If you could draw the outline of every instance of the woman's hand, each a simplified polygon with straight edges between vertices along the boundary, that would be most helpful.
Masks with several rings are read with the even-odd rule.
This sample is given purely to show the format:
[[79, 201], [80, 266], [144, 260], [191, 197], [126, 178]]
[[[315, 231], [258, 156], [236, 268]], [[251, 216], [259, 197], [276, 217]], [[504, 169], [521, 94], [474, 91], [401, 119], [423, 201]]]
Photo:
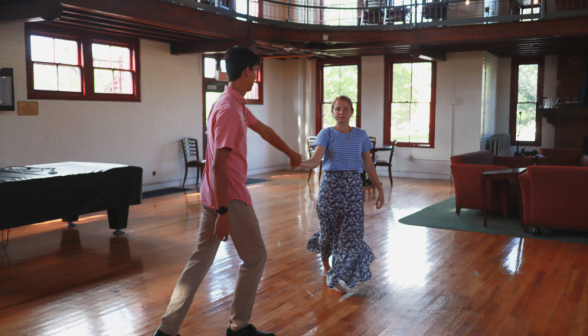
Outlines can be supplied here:
[[289, 157], [289, 163], [291, 167], [292, 171], [293, 170], [300, 166], [302, 159], [301, 160], [301, 155], [298, 153], [292, 153]]
[[319, 165], [315, 165], [315, 163], [311, 160], [313, 159], [309, 159], [305, 160], [302, 160], [300, 164], [300, 167], [309, 169], [313, 169], [317, 167]]
[[383, 205], [385, 201], [384, 196], [382, 191], [379, 191], [378, 193], [378, 197], [376, 201], [376, 209], [380, 209]]
[[311, 158], [306, 160], [302, 160], [300, 163], [300, 167], [306, 168], [309, 169], [313, 169], [319, 166], [324, 155], [326, 150], [325, 148], [319, 145], [317, 145], [313, 154]]

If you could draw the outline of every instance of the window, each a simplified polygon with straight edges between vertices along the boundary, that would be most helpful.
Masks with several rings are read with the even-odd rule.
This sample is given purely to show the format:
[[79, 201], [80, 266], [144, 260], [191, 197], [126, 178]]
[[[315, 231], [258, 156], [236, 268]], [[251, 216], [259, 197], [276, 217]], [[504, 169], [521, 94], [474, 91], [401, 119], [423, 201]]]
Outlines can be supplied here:
[[[226, 73], [226, 64], [224, 59], [208, 57], [205, 57], [203, 66], [204, 68], [204, 80], [207, 81], [214, 80], [224, 82], [228, 82], [228, 77]], [[259, 66], [259, 70], [251, 91], [247, 92], [245, 97], [247, 104], [260, 105], [264, 104], [263, 103], [262, 63]], [[204, 90], [206, 91], [206, 86]]]
[[[358, 23], [358, 10], [353, 10], [359, 6], [358, 1], [338, 0], [322, 0], [321, 6], [324, 6], [325, 8], [321, 10], [323, 20], [322, 24], [326, 25], [341, 26], [356, 26]], [[349, 10], [341, 9], [339, 8], [349, 8]]]
[[262, 64], [260, 64], [259, 69], [257, 73], [257, 78], [256, 78], [251, 91], [247, 92], [245, 96], [246, 99], [248, 104], [263, 104], [263, 99], [262, 92], [263, 94], [262, 85]]
[[131, 69], [131, 48], [94, 43], [92, 45], [92, 54], [94, 70], [94, 93], [133, 94], [133, 72]]
[[[208, 117], [213, 105], [224, 91], [225, 85], [228, 85], [228, 77], [226, 71], [226, 62], [220, 56], [216, 58], [210, 57], [203, 57], [203, 107], [204, 111], [203, 116], [203, 150], [205, 156], [205, 151], [207, 140], [207, 125]], [[246, 94], [245, 98], [248, 104], [263, 104], [262, 68], [261, 63], [252, 90]]]
[[544, 62], [543, 57], [534, 57], [532, 58], [512, 58], [511, 83], [510, 112], [510, 123], [509, 128], [511, 139], [511, 145], [515, 145], [532, 146], [541, 146], [541, 123], [542, 119], [538, 113], [539, 98], [543, 96], [543, 84]]
[[26, 35], [28, 98], [33, 99], [101, 100], [112, 101], [140, 101], [139, 68], [139, 39], [107, 35], [66, 28], [52, 26], [40, 23], [30, 23], [25, 25]]
[[360, 98], [361, 97], [359, 75], [361, 70], [359, 58], [346, 58], [348, 59], [327, 60], [321, 59], [317, 60], [317, 98], [316, 129], [317, 135], [321, 129], [334, 126], [336, 122], [331, 112], [331, 107], [335, 97], [342, 95], [348, 96], [353, 102], [354, 113], [351, 118], [350, 125], [354, 127], [361, 127]]
[[33, 63], [34, 85], [34, 90], [74, 92], [82, 92], [82, 75], [80, 44], [78, 41], [32, 35], [30, 38], [31, 46], [31, 59]]
[[384, 144], [389, 145], [395, 139], [398, 147], [419, 147], [434, 148], [435, 118], [436, 63], [419, 61], [408, 59], [388, 59], [386, 63], [385, 78], [385, 86], [386, 98], [384, 120]]

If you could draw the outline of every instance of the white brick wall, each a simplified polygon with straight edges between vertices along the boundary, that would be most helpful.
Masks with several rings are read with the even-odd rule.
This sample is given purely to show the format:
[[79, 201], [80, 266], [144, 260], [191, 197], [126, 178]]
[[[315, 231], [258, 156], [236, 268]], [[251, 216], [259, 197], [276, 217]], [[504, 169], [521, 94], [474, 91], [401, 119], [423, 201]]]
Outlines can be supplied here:
[[[49, 100], [39, 100], [39, 116], [18, 116], [16, 112], [0, 112], [0, 166], [21, 165], [67, 161], [111, 162], [139, 166], [144, 169], [143, 181], [145, 190], [181, 184], [184, 172], [183, 161], [178, 140], [185, 137], [192, 137], [202, 141], [202, 92], [201, 55], [170, 55], [169, 44], [141, 39], [141, 103]], [[27, 101], [24, 35], [24, 23], [0, 24], [0, 67], [15, 68], [15, 101]], [[264, 63], [264, 88], [265, 104], [249, 106], [254, 114], [263, 122], [274, 128], [278, 134], [282, 133], [284, 123], [282, 119], [282, 61], [269, 60]], [[281, 169], [288, 159], [262, 140], [258, 135], [251, 131], [248, 137], [249, 145], [249, 164], [251, 173]], [[193, 169], [189, 177], [196, 177]], [[151, 175], [156, 170], [156, 176]]]
[[[269, 59], [263, 60], [264, 105], [247, 105], [253, 114], [263, 123], [271, 127], [280, 137], [284, 138], [284, 129], [289, 126], [284, 122], [284, 86], [283, 82], [284, 74], [285, 62], [279, 60]], [[285, 169], [289, 158], [263, 140], [255, 131], [248, 130], [248, 159], [249, 175], [254, 174]], [[292, 148], [296, 148], [295, 144], [288, 143]]]
[[370, 136], [376, 136], [377, 146], [382, 146], [384, 139], [383, 118], [384, 120], [384, 85], [385, 65], [384, 56], [369, 56], [361, 58], [361, 67], [362, 71], [361, 76], [362, 93], [361, 100], [361, 128], [365, 130]]
[[316, 61], [306, 58], [290, 59], [282, 62], [284, 70], [283, 75], [283, 89], [284, 91], [282, 105], [284, 117], [284, 139], [292, 148], [299, 151], [304, 159], [308, 158], [306, 142], [306, 137], [316, 135], [315, 121], [316, 113], [315, 96], [316, 78]]
[[[435, 144], [435, 148], [396, 148], [393, 164], [393, 175], [398, 176], [425, 178], [448, 179], [450, 175], [450, 156], [478, 150], [479, 146], [481, 117], [482, 71], [482, 52], [449, 53], [446, 62], [437, 62], [437, 80]], [[382, 144], [383, 139], [384, 87], [384, 58], [380, 56], [362, 57], [362, 127], [371, 135], [375, 135], [378, 139], [378, 145]], [[448, 105], [446, 99], [450, 97], [456, 97], [457, 101], [456, 105]], [[377, 172], [382, 176], [387, 176], [387, 171], [383, 168]]]
[[[56, 162], [69, 160], [123, 163], [143, 167], [145, 190], [180, 184], [183, 177], [183, 162], [177, 141], [185, 136], [202, 140], [202, 116], [201, 55], [172, 56], [169, 52], [169, 45], [165, 43], [141, 40], [142, 88], [142, 103], [39, 100], [39, 116], [19, 116], [14, 112], [0, 112], [0, 166]], [[394, 175], [399, 176], [448, 179], [450, 175], [450, 156], [478, 150], [481, 131], [482, 85], [484, 52], [479, 52], [449, 53], [446, 62], [437, 62], [437, 83], [435, 148], [397, 148], [394, 160]], [[264, 63], [264, 105], [250, 105], [251, 109], [258, 119], [274, 129], [293, 148], [306, 153], [305, 138], [315, 132], [315, 61], [307, 59], [291, 59], [286, 61], [266, 59]], [[384, 56], [379, 56], [362, 57], [362, 128], [378, 138], [378, 146], [383, 144], [384, 86]], [[0, 67], [15, 68], [15, 97], [17, 101], [26, 101], [26, 89], [24, 35], [24, 23], [0, 25]], [[251, 130], [248, 136], [250, 174], [282, 169], [287, 165], [287, 157], [269, 145]], [[508, 132], [508, 105], [510, 74], [510, 59], [502, 58], [498, 60], [496, 133]], [[557, 61], [557, 57], [547, 57], [546, 66], [545, 94], [554, 96]], [[553, 132], [549, 124], [544, 123], [544, 144], [553, 143]], [[456, 105], [446, 104], [449, 97], [456, 97]], [[381, 169], [380, 174], [386, 176], [388, 172]]]
[[482, 107], [482, 124], [480, 149], [486, 149], [490, 137], [495, 134], [496, 125], [497, 93], [497, 88], [498, 66], [499, 58], [491, 53], [484, 52], [483, 65], [483, 84]]

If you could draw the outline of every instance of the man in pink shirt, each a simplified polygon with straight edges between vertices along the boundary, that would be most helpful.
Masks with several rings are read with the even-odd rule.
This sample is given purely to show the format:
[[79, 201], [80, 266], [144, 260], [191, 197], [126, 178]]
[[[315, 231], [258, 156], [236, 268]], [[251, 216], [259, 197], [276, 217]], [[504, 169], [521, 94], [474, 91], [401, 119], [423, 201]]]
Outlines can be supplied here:
[[230, 313], [230, 321], [226, 332], [226, 336], [273, 336], [275, 334], [259, 331], [249, 323], [258, 287], [267, 258], [267, 254], [249, 192], [246, 187], [247, 171], [247, 126], [259, 134], [262, 138], [281, 151], [288, 155], [293, 170], [301, 163], [301, 156], [288, 147], [284, 142], [273, 130], [256, 119], [245, 105], [244, 95], [252, 88], [261, 60], [253, 51], [237, 45], [226, 52], [226, 65], [229, 78], [229, 84], [212, 108], [207, 125], [207, 162], [203, 178], [201, 194], [202, 212], [197, 249], [193, 253], [177, 283], [166, 312], [159, 327], [153, 336], [167, 336], [176, 335], [187, 313], [198, 288], [212, 264], [221, 241], [227, 241], [230, 235], [242, 261]]

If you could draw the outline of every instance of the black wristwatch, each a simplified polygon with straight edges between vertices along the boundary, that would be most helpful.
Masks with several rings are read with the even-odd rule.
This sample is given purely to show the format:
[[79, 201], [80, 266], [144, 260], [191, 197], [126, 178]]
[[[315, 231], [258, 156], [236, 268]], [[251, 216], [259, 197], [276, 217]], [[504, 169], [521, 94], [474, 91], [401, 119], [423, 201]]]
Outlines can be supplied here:
[[219, 208], [215, 210], [215, 212], [221, 215], [222, 215], [226, 214], [229, 210], [228, 207], [221, 206], [220, 208], [219, 206]]

